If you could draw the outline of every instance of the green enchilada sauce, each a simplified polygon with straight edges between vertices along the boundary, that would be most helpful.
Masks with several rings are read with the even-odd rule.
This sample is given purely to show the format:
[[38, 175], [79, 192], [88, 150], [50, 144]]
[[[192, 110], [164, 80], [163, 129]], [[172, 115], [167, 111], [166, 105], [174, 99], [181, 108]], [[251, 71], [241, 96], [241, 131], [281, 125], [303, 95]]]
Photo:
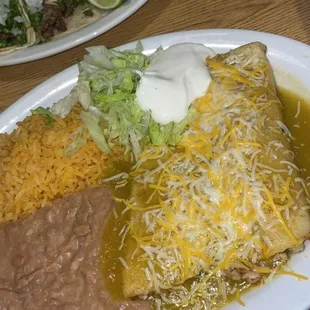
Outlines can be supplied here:
[[290, 91], [286, 90], [282, 88], [278, 88], [278, 96], [283, 105], [283, 112], [284, 122], [290, 131], [293, 139], [291, 141], [292, 149], [295, 154], [295, 164], [299, 167], [300, 171], [300, 175], [309, 182], [310, 176], [310, 145], [309, 141], [310, 123], [310, 102]]
[[[283, 105], [283, 111], [284, 121], [293, 136], [292, 147], [296, 156], [295, 160], [300, 169], [301, 176], [310, 182], [310, 147], [309, 138], [307, 134], [310, 130], [310, 103], [295, 94], [283, 89], [278, 89], [278, 95]], [[105, 282], [106, 287], [110, 292], [113, 298], [118, 300], [123, 298], [122, 293], [122, 271], [123, 267], [118, 257], [123, 256], [126, 249], [126, 242], [122, 249], [120, 249], [121, 239], [120, 232], [129, 219], [127, 213], [121, 215], [124, 208], [121, 204], [117, 204], [116, 209], [118, 215], [117, 220], [114, 214], [111, 214], [104, 229], [103, 237], [104, 241], [101, 253], [101, 268]], [[127, 197], [130, 195], [130, 185], [117, 189], [116, 196]], [[255, 285], [249, 286], [240, 287], [245, 293], [249, 288], [255, 288]], [[228, 297], [227, 303], [236, 300], [236, 296], [233, 295]], [[300, 103], [300, 112], [297, 114], [298, 100]], [[171, 306], [170, 310], [179, 309]], [[128, 166], [124, 171], [128, 171]], [[240, 283], [241, 286], [244, 284]]]
[[[6, 17], [4, 25], [0, 23], [0, 33], [5, 35], [0, 36], [0, 48], [5, 48], [15, 46], [21, 46], [27, 43], [27, 38], [26, 31], [27, 31], [25, 23], [17, 19], [23, 16], [19, 7], [18, 1], [14, 0], [10, 0], [9, 5], [4, 7], [0, 5], [0, 9], [5, 9], [9, 10]], [[9, 37], [4, 34], [13, 34], [9, 36]]]

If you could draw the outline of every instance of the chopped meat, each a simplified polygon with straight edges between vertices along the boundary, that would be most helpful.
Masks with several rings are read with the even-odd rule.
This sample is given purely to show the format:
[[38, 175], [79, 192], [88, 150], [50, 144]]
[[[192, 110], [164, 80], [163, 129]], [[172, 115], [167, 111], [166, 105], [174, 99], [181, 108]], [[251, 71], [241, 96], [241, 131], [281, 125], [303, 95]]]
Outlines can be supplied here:
[[234, 281], [240, 281], [242, 278], [242, 276], [238, 269], [233, 268], [229, 268], [231, 269], [225, 270], [225, 275], [230, 279]]
[[272, 259], [272, 263], [274, 268], [282, 265], [286, 262], [287, 262], [288, 258], [288, 254], [284, 252], [280, 253], [275, 254], [273, 258]]
[[278, 253], [274, 255], [273, 260], [273, 262], [280, 262], [282, 265], [282, 263], [287, 261], [288, 259], [288, 255], [284, 252], [280, 253]]
[[252, 284], [255, 284], [259, 282], [262, 278], [260, 274], [256, 272], [252, 271], [248, 271], [242, 274], [242, 279]]
[[225, 276], [234, 281], [236, 281], [238, 282], [243, 280], [248, 282], [249, 283], [254, 284], [259, 282], [262, 278], [260, 274], [251, 270], [244, 266], [244, 267], [235, 268], [235, 267], [230, 268], [226, 270], [225, 271]]
[[289, 249], [290, 254], [291, 253], [294, 254], [304, 251], [305, 247], [305, 245], [303, 244], [299, 245], [301, 246], [297, 246], [293, 248]]
[[43, 6], [43, 18], [45, 18], [47, 20], [51, 20], [51, 23], [56, 21], [58, 18], [62, 17], [63, 12], [65, 8], [65, 5], [61, 3], [57, 4], [50, 4], [44, 3]]
[[51, 39], [54, 35], [54, 28], [50, 26], [48, 22], [43, 20], [41, 24], [38, 29], [37, 29], [43, 38], [49, 40], [47, 39]]
[[113, 207], [111, 196], [108, 190], [99, 187], [86, 190], [55, 201], [52, 205], [44, 207], [32, 215], [17, 221], [0, 226], [0, 309], [31, 310], [62, 310], [66, 309], [79, 310], [121, 310], [147, 310], [151, 309], [149, 302], [140, 300], [134, 301], [114, 301], [104, 286], [104, 282], [99, 267], [99, 259], [103, 228], [109, 212]]
[[89, 17], [93, 17], [94, 15], [93, 11], [91, 9], [87, 9], [89, 10], [86, 10], [83, 12], [84, 16]]
[[15, 37], [13, 33], [10, 33], [0, 32], [0, 40], [10, 40], [15, 38], [13, 37]]
[[70, 4], [66, 4], [65, 7], [64, 11], [63, 12], [63, 16], [66, 18], [72, 15], [76, 6], [77, 6], [77, 2], [73, 0]]
[[61, 18], [59, 18], [55, 24], [55, 28], [60, 32], [66, 31], [67, 29], [66, 25], [63, 19]]
[[67, 30], [66, 24], [64, 19], [72, 15], [76, 6], [77, 6], [77, 1], [73, 1], [69, 4], [60, 3], [54, 4], [43, 3], [43, 16], [42, 21], [37, 30], [43, 38], [47, 39], [51, 39], [55, 34], [55, 30], [62, 32]]

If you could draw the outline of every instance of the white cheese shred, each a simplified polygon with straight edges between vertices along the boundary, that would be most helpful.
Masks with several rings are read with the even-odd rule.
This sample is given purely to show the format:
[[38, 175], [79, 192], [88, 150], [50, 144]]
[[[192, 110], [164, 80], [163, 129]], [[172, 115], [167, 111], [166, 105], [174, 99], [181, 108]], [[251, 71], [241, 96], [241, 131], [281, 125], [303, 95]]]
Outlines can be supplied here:
[[294, 117], [297, 118], [300, 114], [300, 102], [298, 99], [297, 104], [297, 109], [296, 113]]

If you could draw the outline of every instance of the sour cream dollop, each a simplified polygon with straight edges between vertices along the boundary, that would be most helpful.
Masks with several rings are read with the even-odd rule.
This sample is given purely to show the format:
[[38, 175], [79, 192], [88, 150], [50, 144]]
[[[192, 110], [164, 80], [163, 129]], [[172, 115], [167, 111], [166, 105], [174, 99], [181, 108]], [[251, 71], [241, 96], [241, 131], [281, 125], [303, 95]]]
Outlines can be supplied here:
[[205, 60], [207, 56], [214, 56], [215, 52], [202, 44], [188, 43], [182, 43], [171, 46], [157, 55], [152, 61], [142, 76], [136, 92], [138, 103], [144, 111], [151, 111], [154, 120], [164, 125], [172, 121], [179, 122], [187, 116], [189, 106], [195, 98], [203, 95], [207, 90], [211, 80], [210, 75], [205, 64]]

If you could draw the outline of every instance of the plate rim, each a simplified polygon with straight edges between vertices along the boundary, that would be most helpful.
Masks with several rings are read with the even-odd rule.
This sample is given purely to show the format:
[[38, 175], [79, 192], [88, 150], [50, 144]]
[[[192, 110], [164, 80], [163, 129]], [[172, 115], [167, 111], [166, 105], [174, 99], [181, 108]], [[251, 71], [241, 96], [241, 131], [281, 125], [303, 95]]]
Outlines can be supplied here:
[[[157, 38], [164, 38], [173, 36], [177, 35], [190, 34], [199, 35], [203, 33], [213, 33], [217, 35], [226, 32], [227, 34], [240, 33], [257, 35], [261, 35], [266, 37], [280, 39], [284, 41], [290, 41], [295, 44], [308, 48], [310, 48], [310, 45], [292, 38], [288, 37], [284, 35], [263, 31], [251, 30], [239, 28], [202, 28], [204, 29], [199, 29], [185, 30], [169, 32], [150, 36], [142, 39], [139, 41], [153, 40]], [[137, 42], [138, 40], [134, 40], [116, 47], [122, 49], [122, 48]]]
[[149, 0], [127, 0], [121, 7], [108, 11], [108, 13], [103, 16], [98, 20], [82, 28], [72, 32], [58, 39], [47, 42], [41, 45], [35, 45], [6, 55], [0, 56], [0, 67], [5, 67], [29, 62], [52, 56], [71, 49], [95, 38], [107, 32], [128, 18], [141, 8]]

